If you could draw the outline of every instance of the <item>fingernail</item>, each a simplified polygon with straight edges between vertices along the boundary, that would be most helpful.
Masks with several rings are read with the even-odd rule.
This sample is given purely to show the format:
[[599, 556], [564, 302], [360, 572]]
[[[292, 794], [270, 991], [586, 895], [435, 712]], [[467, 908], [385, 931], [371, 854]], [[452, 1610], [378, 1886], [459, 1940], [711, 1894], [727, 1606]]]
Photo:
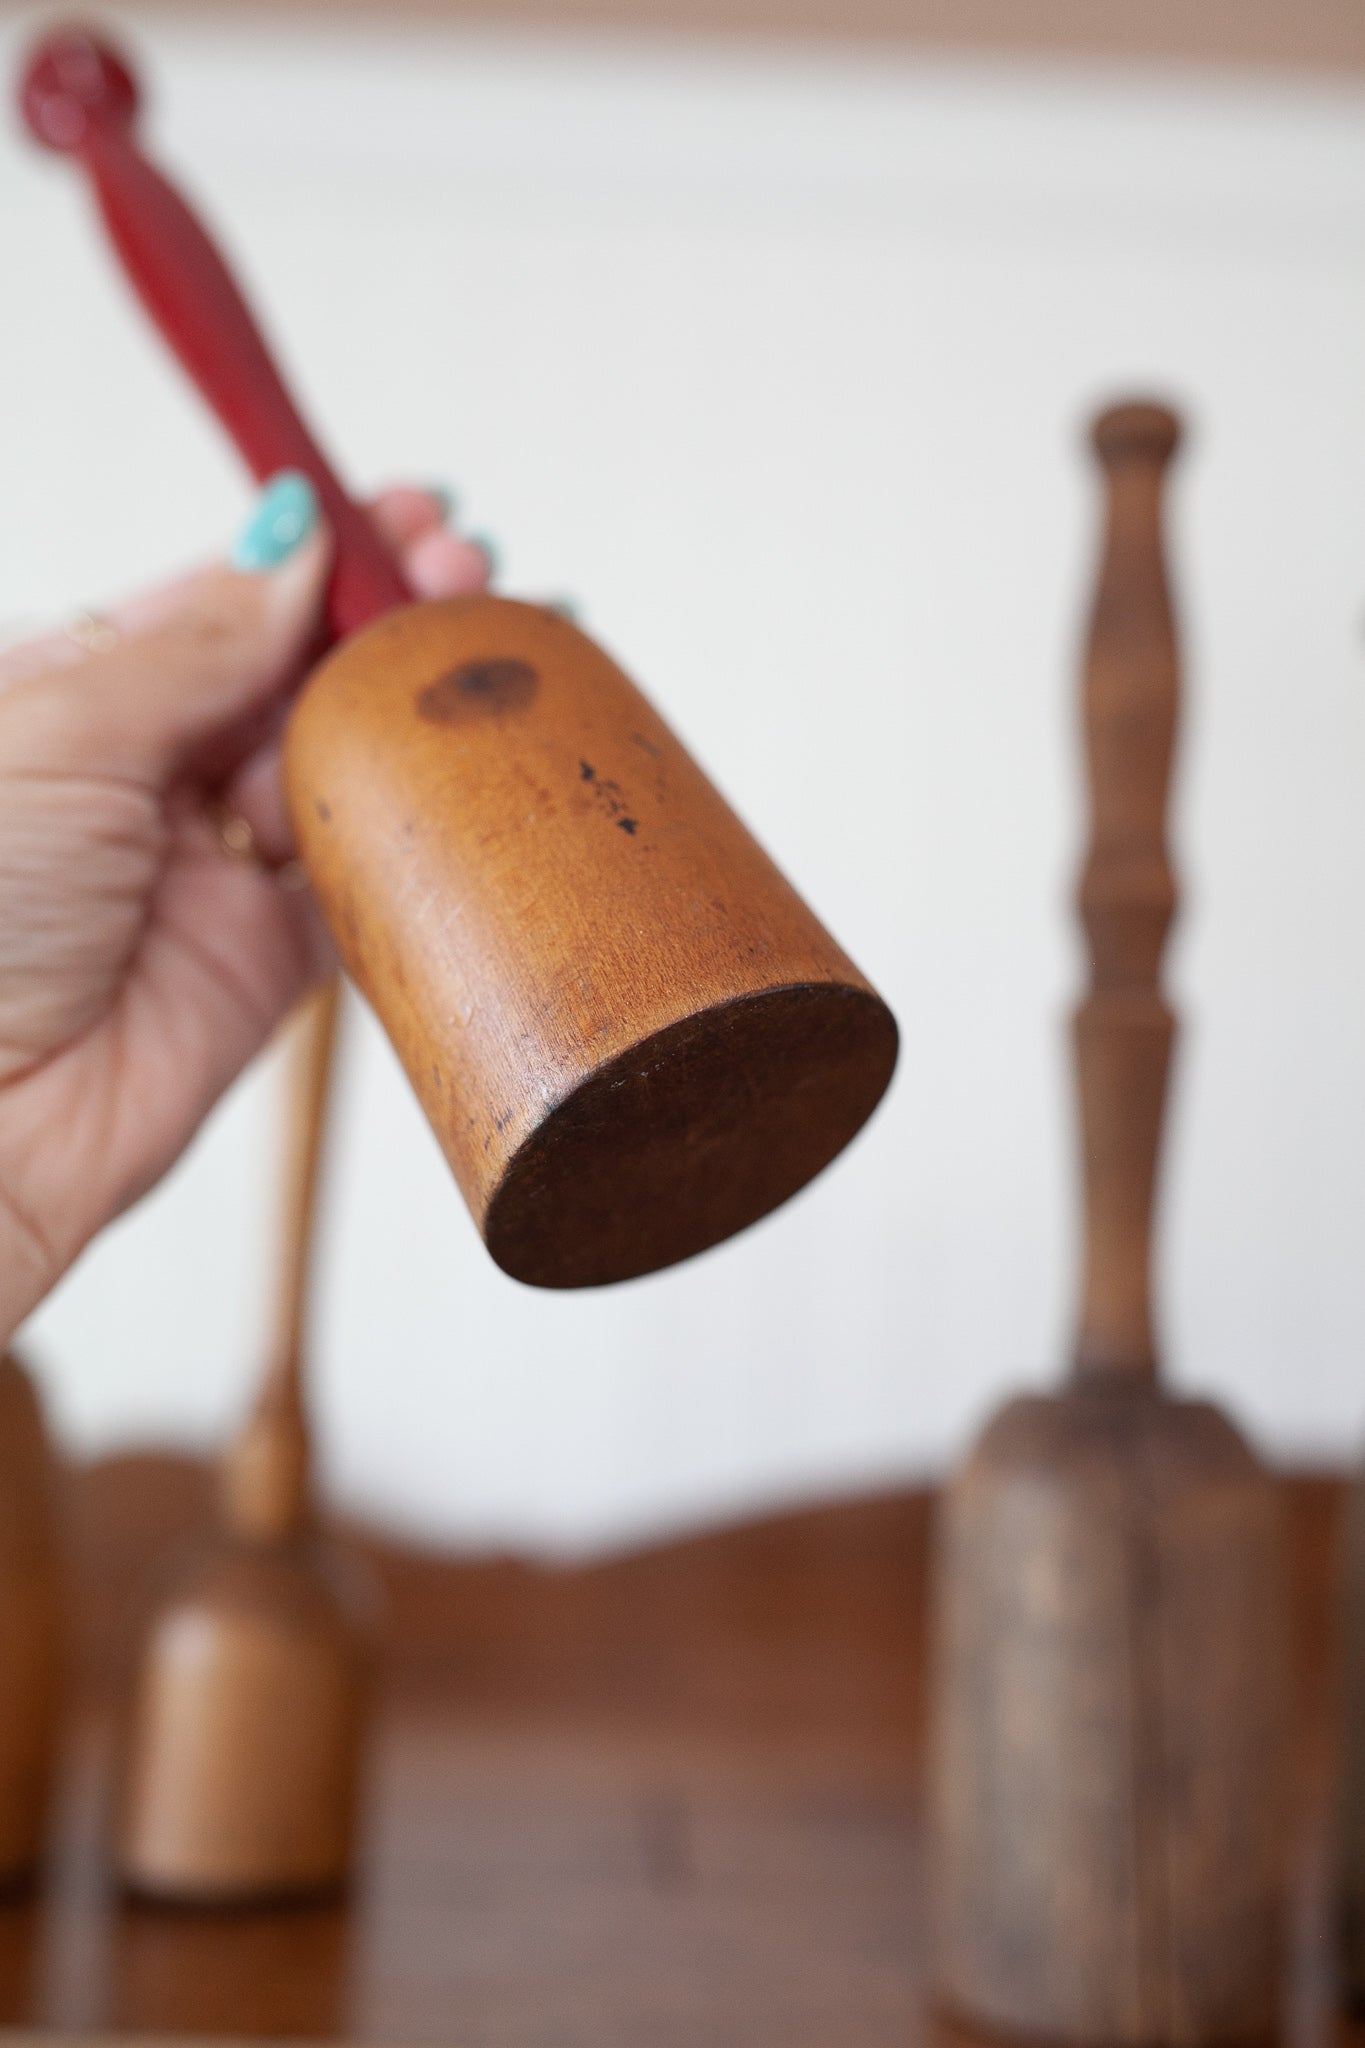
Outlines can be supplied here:
[[424, 494], [430, 498], [439, 508], [442, 520], [448, 524], [454, 515], [456, 509], [457, 501], [454, 491], [444, 484], [429, 484], [423, 487]]
[[233, 549], [232, 564], [238, 570], [251, 572], [269, 570], [281, 566], [311, 534], [318, 522], [318, 499], [309, 478], [296, 471], [283, 471], [269, 480]]
[[500, 555], [497, 546], [485, 535], [472, 533], [465, 536], [466, 540], [483, 554], [487, 565], [489, 581], [495, 580], [500, 568]]
[[581, 618], [581, 608], [575, 600], [559, 595], [546, 601], [546, 608], [571, 623], [578, 624]]

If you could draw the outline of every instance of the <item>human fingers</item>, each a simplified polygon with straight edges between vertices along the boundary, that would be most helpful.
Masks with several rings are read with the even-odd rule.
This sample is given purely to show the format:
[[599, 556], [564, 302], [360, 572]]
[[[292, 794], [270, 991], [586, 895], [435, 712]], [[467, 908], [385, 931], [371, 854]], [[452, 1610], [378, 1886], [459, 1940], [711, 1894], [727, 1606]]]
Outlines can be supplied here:
[[[449, 502], [439, 493], [400, 485], [381, 493], [369, 507], [376, 526], [399, 560], [405, 577], [416, 596], [434, 598], [477, 593], [487, 587], [492, 564], [486, 544], [459, 537], [445, 526]], [[265, 735], [234, 776], [223, 797], [223, 810], [230, 828], [252, 854], [277, 867], [293, 858], [294, 844], [282, 783], [278, 730]]]
[[[219, 566], [194, 575], [177, 586], [169, 606], [160, 598], [142, 613], [141, 629], [124, 633], [76, 664], [10, 685], [4, 763], [11, 771], [100, 773], [151, 787], [165, 788], [217, 735], [265, 715], [297, 674], [317, 625], [330, 547], [318, 521], [316, 497], [300, 477], [268, 488], [245, 538], [257, 542], [237, 555], [242, 567]], [[282, 542], [268, 544], [271, 526], [285, 524], [279, 509], [286, 498], [293, 526]]]
[[407, 545], [424, 534], [445, 526], [451, 518], [452, 502], [449, 494], [441, 490], [401, 485], [384, 489], [370, 504], [370, 513], [382, 537], [394, 553], [400, 555]]
[[450, 504], [446, 494], [398, 486], [380, 494], [371, 507], [372, 516], [385, 540], [398, 556], [406, 579], [417, 598], [432, 598], [476, 594], [488, 588], [492, 570], [492, 558], [487, 543], [455, 532], [449, 524]]
[[480, 594], [488, 588], [492, 566], [487, 549], [479, 542], [459, 536], [445, 529], [438, 529], [424, 534], [409, 545], [403, 556], [404, 572], [415, 594], [423, 599]]
[[[487, 588], [493, 563], [486, 543], [460, 536], [449, 528], [451, 501], [446, 491], [403, 485], [384, 490], [369, 507], [380, 534], [398, 558], [415, 595], [429, 597], [469, 594]], [[61, 625], [33, 634], [0, 649], [0, 689], [30, 676], [85, 662], [91, 654], [108, 651], [118, 640], [142, 637], [196, 603], [202, 586], [217, 574], [213, 566], [200, 566], [151, 589], [115, 602], [98, 613], [80, 612]]]
[[136, 639], [162, 625], [196, 603], [201, 586], [212, 583], [220, 564], [200, 564], [150, 588], [114, 601], [97, 611], [81, 609], [59, 624], [46, 627], [0, 650], [0, 689], [29, 676], [84, 662], [92, 655], [107, 652], [120, 640]]

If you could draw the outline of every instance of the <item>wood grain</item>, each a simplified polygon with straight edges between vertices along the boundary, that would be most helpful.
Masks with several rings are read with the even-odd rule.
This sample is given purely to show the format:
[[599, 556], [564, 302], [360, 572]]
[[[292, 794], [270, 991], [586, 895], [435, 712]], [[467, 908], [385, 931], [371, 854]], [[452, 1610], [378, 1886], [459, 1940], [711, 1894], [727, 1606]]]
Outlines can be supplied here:
[[992, 1423], [943, 1504], [937, 1561], [943, 1589], [936, 1649], [943, 1694], [935, 1719], [941, 1986], [953, 2008], [1003, 2030], [1057, 2040], [1121, 2042], [1246, 2040], [1270, 2035], [1278, 2010], [1287, 1846], [1283, 1531], [1278, 1497], [1235, 1430], [1209, 1405], [1085, 1392], [1070, 1399], [1020, 1399]]
[[864, 1124], [890, 1081], [898, 1043], [892, 1016], [632, 683], [592, 642], [553, 610], [482, 596], [411, 607], [378, 620], [334, 652], [308, 682], [287, 730], [285, 761], [298, 844], [347, 968], [380, 1015], [494, 1259], [516, 1279], [572, 1288], [630, 1278], [695, 1254], [765, 1215], [820, 1171]]

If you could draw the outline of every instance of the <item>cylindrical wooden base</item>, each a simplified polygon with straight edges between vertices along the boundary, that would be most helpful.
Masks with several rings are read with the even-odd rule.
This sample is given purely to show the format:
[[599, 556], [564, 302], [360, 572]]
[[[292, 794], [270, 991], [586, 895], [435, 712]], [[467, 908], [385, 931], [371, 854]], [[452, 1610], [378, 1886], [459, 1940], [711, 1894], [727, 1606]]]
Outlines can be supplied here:
[[1132, 2048], [1236, 2041], [1270, 2034], [1276, 2019], [1285, 1846], [1288, 1648], [1286, 1563], [1278, 1492], [1228, 1422], [1208, 1404], [1169, 1401], [1144, 1388], [1015, 1400], [994, 1421], [942, 1501], [937, 1532], [931, 1770], [939, 1925], [938, 1978], [945, 2004], [965, 2017], [1010, 2034]]
[[366, 1705], [370, 1637], [368, 1589], [350, 1565], [317, 1539], [305, 1536], [268, 1546], [215, 1537], [186, 1561], [155, 1614], [141, 1653], [121, 1777], [115, 1860], [120, 1879], [139, 1893], [170, 1900], [216, 1904], [306, 1896], [340, 1888], [350, 1875]]

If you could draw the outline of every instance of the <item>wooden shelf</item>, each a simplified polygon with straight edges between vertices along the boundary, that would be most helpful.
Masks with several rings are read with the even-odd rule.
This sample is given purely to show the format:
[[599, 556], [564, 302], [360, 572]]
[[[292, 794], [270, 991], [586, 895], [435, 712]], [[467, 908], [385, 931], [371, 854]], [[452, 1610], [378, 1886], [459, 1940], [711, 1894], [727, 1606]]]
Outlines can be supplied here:
[[[932, 2014], [926, 1980], [926, 1908], [920, 1811], [921, 1650], [929, 1497], [919, 1492], [793, 1514], [590, 1568], [562, 1572], [429, 1558], [354, 1532], [390, 1591], [391, 1648], [372, 1788], [373, 1826], [362, 1880], [349, 1903], [223, 1915], [132, 1906], [109, 1895], [99, 1852], [118, 1645], [148, 1559], [207, 1512], [208, 1474], [179, 1460], [137, 1458], [94, 1469], [74, 1486], [81, 1693], [48, 1887], [40, 1897], [0, 1907], [0, 2023], [49, 2031], [304, 2036], [527, 2048], [739, 2042], [749, 2047], [964, 2048], [968, 2037]], [[1341, 1487], [1319, 1478], [1289, 1482], [1299, 1587], [1302, 1795], [1290, 2026], [1292, 2048], [1365, 2044], [1331, 2009], [1319, 1842], [1330, 1653], [1330, 1563]]]

